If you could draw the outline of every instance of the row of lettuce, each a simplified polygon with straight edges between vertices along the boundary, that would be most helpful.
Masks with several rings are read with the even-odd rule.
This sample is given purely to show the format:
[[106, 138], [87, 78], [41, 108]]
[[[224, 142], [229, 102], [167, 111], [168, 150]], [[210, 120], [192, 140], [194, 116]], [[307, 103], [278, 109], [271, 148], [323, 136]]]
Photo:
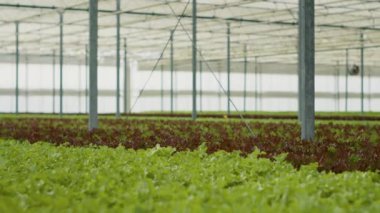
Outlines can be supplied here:
[[79, 147], [57, 146], [47, 143], [30, 143], [7, 140], [0, 140], [0, 212], [7, 212], [175, 212], [346, 212], [380, 212], [380, 175], [375, 172], [346, 172], [338, 174], [327, 172], [318, 172], [316, 164], [301, 166], [298, 170], [284, 160], [284, 155], [277, 156], [275, 160], [257, 157], [263, 154], [255, 151], [243, 157], [237, 152], [228, 153], [224, 151], [218, 151], [211, 154], [207, 153], [207, 147], [203, 145], [192, 151], [179, 152], [172, 148], [162, 148], [158, 146], [150, 149], [139, 150], [125, 149], [122, 145], [115, 148], [101, 146]]
[[110, 147], [124, 146], [125, 148], [140, 149], [153, 148], [158, 144], [163, 147], [174, 147], [177, 151], [196, 150], [201, 144], [205, 144], [208, 154], [221, 150], [228, 152], [239, 151], [242, 156], [247, 155], [258, 149], [262, 151], [260, 157], [272, 159], [279, 155], [287, 153], [286, 160], [296, 168], [312, 163], [317, 163], [319, 171], [329, 171], [338, 172], [359, 170], [363, 171], [375, 171], [380, 169], [380, 125], [376, 124], [369, 125], [351, 124], [319, 124], [316, 128], [316, 139], [312, 142], [304, 142], [299, 139], [300, 129], [296, 122], [253, 122], [248, 124], [253, 131], [254, 135], [249, 131], [245, 123], [229, 121], [205, 121], [197, 122], [182, 120], [133, 119], [129, 120], [104, 119], [100, 121], [101, 127], [95, 131], [88, 132], [86, 119], [23, 118], [8, 117], [0, 119], [0, 138], [13, 139], [34, 143], [40, 141], [44, 141], [58, 145], [63, 144], [74, 146], [102, 145]]

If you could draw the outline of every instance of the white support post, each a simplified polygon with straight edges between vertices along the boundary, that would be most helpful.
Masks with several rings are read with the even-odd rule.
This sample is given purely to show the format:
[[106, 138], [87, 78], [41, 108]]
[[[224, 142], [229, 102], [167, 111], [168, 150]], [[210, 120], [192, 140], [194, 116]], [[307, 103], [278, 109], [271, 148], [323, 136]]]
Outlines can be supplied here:
[[120, 0], [116, 0], [116, 12], [117, 10], [116, 17], [116, 76], [116, 118], [120, 118]]
[[363, 32], [361, 32], [360, 37], [361, 46], [360, 50], [361, 64], [360, 72], [361, 74], [361, 112], [363, 115], [364, 111], [364, 75], [365, 71], [364, 62], [364, 36]]
[[231, 35], [230, 28], [230, 23], [227, 23], [227, 114], [230, 115], [231, 113], [230, 104], [231, 98], [230, 83], [231, 67], [230, 50], [230, 33]]
[[60, 94], [59, 92], [60, 100], [60, 115], [62, 118], [63, 112], [63, 11], [61, 11], [59, 12], [60, 28], [60, 39], [59, 44], [60, 48], [59, 52], [60, 72]]
[[197, 68], [197, 1], [193, 0], [192, 9], [192, 120], [196, 120], [197, 118], [197, 102], [196, 98], [197, 88], [196, 82], [197, 80], [196, 76]]
[[16, 43], [15, 41], [16, 47], [16, 86], [15, 90], [16, 100], [16, 114], [20, 113], [19, 112], [19, 22], [15, 22], [15, 27], [16, 27], [15, 31]]

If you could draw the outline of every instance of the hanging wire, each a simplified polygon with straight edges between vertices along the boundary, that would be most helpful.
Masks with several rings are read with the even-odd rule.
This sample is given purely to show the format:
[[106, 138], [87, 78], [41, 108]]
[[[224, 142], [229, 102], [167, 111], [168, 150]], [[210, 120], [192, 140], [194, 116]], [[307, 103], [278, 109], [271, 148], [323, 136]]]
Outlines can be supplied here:
[[[131, 113], [138, 101], [141, 97], [145, 89], [151, 78], [159, 63], [162, 59], [165, 52], [169, 44], [171, 39], [169, 37], [159, 57], [153, 67], [148, 77], [138, 95], [134, 103], [129, 110], [129, 113]], [[175, 32], [179, 25], [182, 17], [184, 16], [187, 9], [190, 3], [190, 0], [188, 0], [188, 1], [186, 4], [181, 16], [178, 20], [173, 30], [173, 32]]]
[[[221, 82], [216, 75], [214, 71], [211, 67], [208, 62], [205, 58], [202, 53], [202, 51], [200, 48], [196, 47], [196, 49], [200, 56], [202, 61], [206, 64], [207, 67], [211, 72], [214, 78], [217, 82], [219, 86], [222, 90], [224, 94], [228, 97], [226, 89], [223, 86]], [[231, 98], [228, 98], [228, 101], [231, 103], [235, 110], [239, 115], [240, 119], [245, 123], [246, 127], [249, 131], [252, 136], [252, 137], [256, 137], [256, 135], [250, 126], [248, 122], [244, 117], [241, 112], [232, 100]], [[175, 16], [178, 20], [179, 24], [184, 31], [191, 42], [192, 42], [192, 38], [189, 33], [183, 25], [181, 21], [181, 17], [178, 17], [175, 13], [174, 9], [168, 4], [169, 7], [171, 11]]]
[[[149, 75], [138, 95], [134, 103], [130, 109], [129, 108], [129, 113], [131, 113], [138, 101], [141, 97], [144, 91], [158, 65], [162, 58], [164, 53], [166, 50], [170, 42], [170, 37], [169, 37], [161, 53]], [[190, 2], [190, 0], [186, 3], [186, 4], [181, 16], [177, 16], [174, 10], [171, 6], [170, 4], [167, 4], [173, 14], [176, 18], [177, 22], [173, 30], [174, 32], [178, 29], [179, 24], [188, 37], [191, 42], [193, 40], [192, 39], [185, 27], [183, 25], [181, 21], [181, 20], [185, 13]], [[202, 59], [205, 63], [207, 67], [210, 71], [225, 95], [227, 95], [227, 92], [213, 70], [209, 64], [205, 59], [201, 51], [197, 46], [196, 49]], [[228, 98], [228, 100], [232, 105], [234, 108], [236, 112], [238, 112], [240, 119], [244, 122], [252, 137], [256, 137], [256, 135], [252, 129], [249, 125], [248, 121], [246, 120], [231, 98]]]

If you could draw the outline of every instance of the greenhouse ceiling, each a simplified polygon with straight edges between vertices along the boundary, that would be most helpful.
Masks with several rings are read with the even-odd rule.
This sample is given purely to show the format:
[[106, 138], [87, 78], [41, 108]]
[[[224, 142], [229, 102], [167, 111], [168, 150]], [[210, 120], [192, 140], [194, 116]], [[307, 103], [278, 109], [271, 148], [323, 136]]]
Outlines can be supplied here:
[[[225, 60], [226, 56], [227, 28], [227, 22], [231, 25], [231, 56], [234, 61], [242, 61], [244, 56], [244, 49], [246, 45], [248, 60], [253, 60], [257, 57], [266, 62], [297, 63], [297, 44], [298, 0], [198, 0], [198, 47], [204, 57], [202, 60]], [[99, 57], [114, 57], [116, 52], [116, 14], [121, 13], [121, 44], [126, 38], [129, 58], [144, 63], [153, 65], [157, 60], [168, 42], [171, 30], [176, 29], [174, 36], [174, 47], [176, 64], [191, 64], [191, 51], [192, 7], [188, 0], [121, 0], [121, 11], [116, 11], [116, 0], [99, 0]], [[88, 0], [53, 0], [49, 1], [35, 0], [0, 0], [0, 55], [15, 55], [15, 23], [19, 21], [20, 54], [43, 55], [50, 55], [55, 51], [59, 51], [59, 37], [60, 33], [59, 18], [59, 13], [63, 12], [64, 46], [64, 57], [84, 57], [86, 46], [88, 42]], [[315, 0], [316, 20], [316, 64], [329, 64], [344, 63], [346, 59], [346, 49], [350, 49], [350, 58], [360, 59], [360, 48], [365, 46], [365, 64], [370, 65], [378, 65], [380, 45], [380, 2], [376, 0]], [[163, 63], [168, 63], [169, 49], [165, 50]]]

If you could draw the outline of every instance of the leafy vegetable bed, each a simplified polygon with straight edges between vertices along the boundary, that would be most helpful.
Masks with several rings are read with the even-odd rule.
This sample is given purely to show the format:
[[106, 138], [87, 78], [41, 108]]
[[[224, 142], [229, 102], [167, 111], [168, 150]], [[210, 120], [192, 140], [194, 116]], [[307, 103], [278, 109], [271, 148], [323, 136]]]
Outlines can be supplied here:
[[157, 148], [135, 151], [122, 148], [112, 149], [104, 147], [77, 148], [61, 146], [56, 147], [45, 143], [30, 144], [11, 141], [0, 141], [0, 212], [103, 212], [107, 211], [114, 212], [380, 212], [380, 174], [371, 172], [347, 172], [339, 174], [318, 172], [315, 165], [302, 166], [298, 171], [289, 164], [281, 160], [281, 155], [276, 162], [257, 157], [257, 152], [242, 157], [237, 153], [218, 152], [208, 155], [203, 146], [192, 152], [178, 152], [170, 148]]
[[159, 144], [164, 147], [170, 146], [175, 148], [179, 151], [196, 149], [202, 142], [206, 144], [208, 154], [220, 150], [230, 152], [237, 150], [241, 151], [242, 155], [246, 155], [258, 148], [265, 153], [259, 156], [272, 159], [279, 154], [288, 153], [286, 160], [293, 164], [296, 168], [310, 163], [317, 162], [320, 170], [339, 172], [355, 170], [365, 171], [370, 170], [374, 171], [380, 169], [380, 125], [355, 125], [321, 124], [317, 126], [316, 134], [317, 136], [315, 142], [302, 142], [299, 138], [299, 125], [290, 123], [254, 123], [250, 124], [257, 136], [253, 138], [244, 124], [237, 122], [204, 121], [200, 122], [164, 120], [143, 120], [139, 119], [127, 120], [104, 119], [100, 121], [101, 128], [91, 133], [87, 132], [87, 120], [81, 119], [15, 118], [2, 118], [0, 122], [0, 138], [27, 140], [32, 143], [39, 141], [44, 141], [56, 144], [69, 144], [75, 146], [86, 146], [90, 144], [101, 145], [116, 147], [120, 144], [127, 148], [140, 149], [151, 148]]
[[[333, 120], [354, 121], [380, 121], [380, 116], [376, 115], [338, 115], [340, 114], [329, 115], [317, 115], [314, 117], [318, 120]], [[288, 119], [295, 120], [299, 117], [295, 114], [285, 114], [287, 113], [281, 114], [244, 114], [243, 112], [244, 118], [251, 119], [270, 119], [281, 120]], [[173, 113], [175, 114], [167, 113], [134, 113], [130, 114], [126, 114], [129, 116], [138, 117], [162, 117], [183, 118], [190, 118], [192, 114], [186, 113]], [[197, 115], [200, 118], [223, 118], [226, 116], [225, 113], [201, 113]], [[232, 114], [227, 116], [230, 118], [235, 118], [240, 119], [240, 114]]]

